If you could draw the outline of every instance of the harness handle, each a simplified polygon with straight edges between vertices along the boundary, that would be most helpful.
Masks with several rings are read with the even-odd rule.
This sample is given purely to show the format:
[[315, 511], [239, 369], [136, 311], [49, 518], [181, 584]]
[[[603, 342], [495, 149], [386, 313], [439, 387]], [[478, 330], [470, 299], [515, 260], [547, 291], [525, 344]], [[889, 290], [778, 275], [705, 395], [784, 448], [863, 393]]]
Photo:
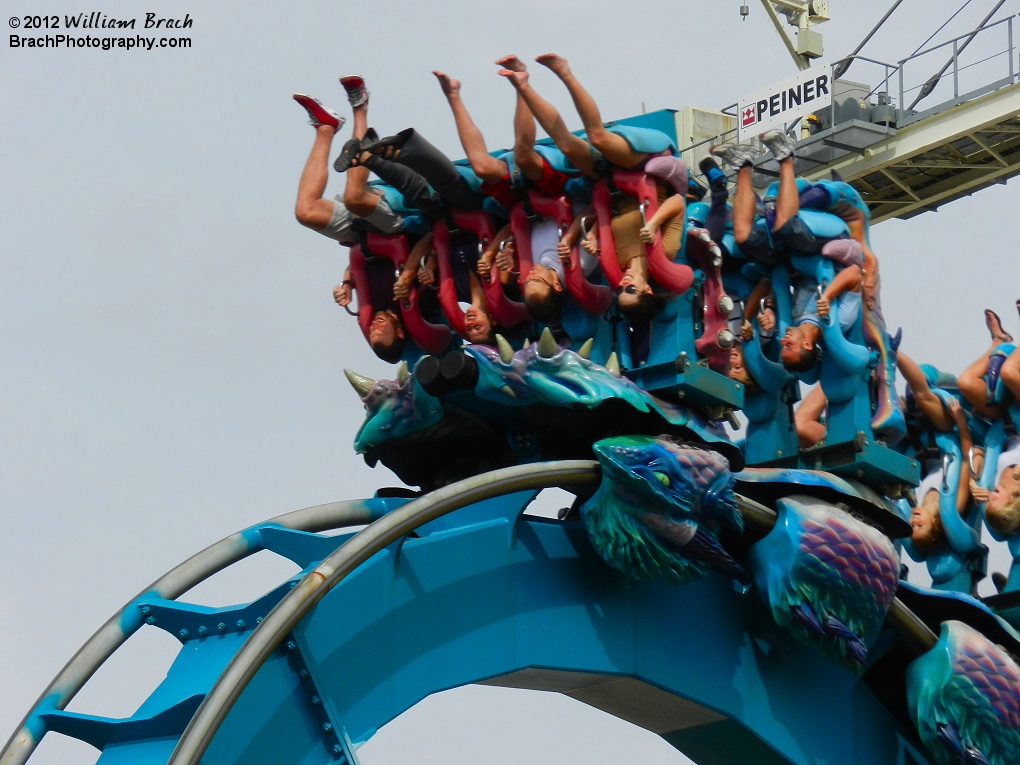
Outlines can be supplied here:
[[942, 482], [942, 491], [947, 493], [949, 489], [948, 480], [948, 471], [954, 460], [954, 456], [950, 453], [943, 453], [942, 464], [942, 469], [943, 473]]
[[[486, 237], [480, 237], [477, 244], [478, 253], [479, 259], [484, 251], [488, 241]], [[482, 280], [486, 283], [491, 283], [491, 273], [487, 273], [482, 275]]]

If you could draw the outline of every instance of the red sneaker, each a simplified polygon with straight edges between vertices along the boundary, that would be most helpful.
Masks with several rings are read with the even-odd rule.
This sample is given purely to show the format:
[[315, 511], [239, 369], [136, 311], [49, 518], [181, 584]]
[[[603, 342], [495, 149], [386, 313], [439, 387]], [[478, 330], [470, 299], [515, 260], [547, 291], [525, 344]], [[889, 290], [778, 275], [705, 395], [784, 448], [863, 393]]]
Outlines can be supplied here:
[[359, 75], [346, 75], [339, 78], [340, 83], [346, 91], [349, 103], [353, 107], [358, 107], [367, 104], [369, 99], [369, 92], [366, 87], [363, 78]]
[[309, 117], [309, 124], [316, 128], [322, 125], [331, 125], [336, 132], [345, 124], [345, 118], [322, 104], [319, 100], [311, 96], [295, 92], [293, 99], [306, 109]]

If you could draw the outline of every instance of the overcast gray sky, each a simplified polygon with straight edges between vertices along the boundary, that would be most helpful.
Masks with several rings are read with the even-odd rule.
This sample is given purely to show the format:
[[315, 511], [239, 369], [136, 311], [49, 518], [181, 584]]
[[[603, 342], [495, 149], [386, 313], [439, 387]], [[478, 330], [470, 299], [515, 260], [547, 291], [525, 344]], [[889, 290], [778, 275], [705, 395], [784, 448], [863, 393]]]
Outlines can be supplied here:
[[[4, 740], [65, 661], [112, 613], [163, 572], [226, 534], [283, 512], [338, 499], [365, 496], [396, 481], [385, 469], [368, 470], [351, 446], [362, 408], [340, 372], [346, 366], [376, 377], [393, 372], [370, 354], [352, 319], [335, 307], [330, 294], [347, 261], [344, 249], [296, 224], [292, 212], [297, 179], [314, 135], [290, 93], [309, 92], [350, 116], [337, 76], [361, 72], [372, 93], [370, 121], [383, 135], [413, 125], [455, 158], [462, 155], [448, 110], [430, 70], [440, 68], [463, 80], [463, 97], [493, 149], [511, 144], [512, 92], [491, 63], [503, 54], [563, 53], [610, 119], [686, 103], [716, 109], [795, 70], [758, 2], [742, 23], [737, 0], [703, 2], [648, 0], [636, 7], [569, 0], [501, 4], [440, 0], [428, 4], [301, 2], [137, 3], [104, 0], [87, 8], [60, 0], [4, 0], [5, 15], [101, 13], [113, 18], [192, 17], [190, 50], [0, 49], [0, 317], [2, 321], [0, 492], [4, 542], [0, 563], [0, 735]], [[882, 223], [872, 234], [882, 266], [887, 323], [904, 328], [903, 346], [916, 358], [957, 373], [987, 345], [981, 310], [993, 307], [1018, 336], [1015, 226], [1020, 190], [1016, 180], [908, 221]], [[510, 763], [631, 760], [657, 765], [685, 760], [653, 736], [554, 698], [484, 688], [460, 691], [421, 705], [384, 730], [360, 753], [366, 765], [393, 762], [413, 750], [417, 761]], [[154, 684], [169, 663], [175, 642], [161, 635], [132, 640], [115, 667], [71, 708], [101, 714], [128, 715], [145, 695], [126, 686]], [[955, 0], [908, 0], [864, 52], [886, 62], [911, 54], [961, 4]], [[886, 0], [832, 1], [833, 21], [819, 28], [832, 59], [851, 51], [890, 5]], [[260, 559], [233, 580], [242, 597], [207, 588], [213, 603], [253, 597], [290, 573], [289, 567]], [[91, 749], [52, 737], [32, 762], [92, 762]], [[565, 91], [550, 73], [534, 65], [533, 83], [579, 128]], [[937, 40], [968, 31], [993, 3], [968, 8]], [[1018, 0], [1009, 0], [999, 15], [1018, 13]], [[334, 175], [329, 192], [343, 189]]]

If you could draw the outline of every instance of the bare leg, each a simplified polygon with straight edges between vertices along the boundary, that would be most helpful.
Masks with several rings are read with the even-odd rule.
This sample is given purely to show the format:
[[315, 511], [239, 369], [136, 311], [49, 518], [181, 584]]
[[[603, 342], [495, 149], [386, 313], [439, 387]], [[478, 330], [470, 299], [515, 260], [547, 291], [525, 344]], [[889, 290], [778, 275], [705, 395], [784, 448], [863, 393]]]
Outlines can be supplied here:
[[795, 423], [799, 446], [804, 449], [813, 446], [824, 440], [826, 433], [826, 427], [819, 421], [827, 406], [827, 401], [820, 385], [815, 385], [809, 392], [794, 413]]
[[987, 386], [983, 376], [988, 372], [988, 356], [1000, 344], [994, 341], [990, 348], [964, 370], [958, 377], [958, 387], [961, 393], [971, 404], [975, 412], [988, 419], [997, 419], [1001, 414], [999, 407], [987, 404]]
[[648, 154], [634, 151], [624, 138], [605, 129], [597, 104], [572, 73], [566, 59], [555, 54], [549, 53], [537, 57], [536, 61], [553, 71], [563, 82], [571, 96], [591, 144], [603, 154], [610, 163], [629, 169], [645, 160]]
[[735, 240], [738, 246], [743, 244], [749, 237], [755, 216], [756, 208], [756, 201], [753, 189], [750, 166], [743, 166], [737, 171], [736, 188], [734, 195], [732, 215]]
[[799, 194], [794, 170], [792, 156], [779, 161], [780, 174], [779, 190], [776, 205], [776, 215], [773, 230], [778, 230], [788, 220], [796, 215], [799, 211]]
[[506, 163], [489, 155], [483, 136], [471, 118], [460, 96], [460, 82], [437, 70], [433, 71], [451, 108], [460, 140], [472, 169], [484, 182], [495, 183], [505, 176], [508, 171]]
[[[534, 116], [519, 91], [516, 95], [514, 118], [514, 161], [525, 177], [534, 182], [542, 181], [544, 168], [544, 161], [534, 148], [536, 133]], [[526, 72], [526, 66], [517, 57], [510, 55], [497, 60], [495, 64], [511, 72]]]
[[[344, 205], [355, 215], [362, 217], [369, 215], [375, 210], [380, 196], [375, 192], [370, 190], [367, 186], [370, 174], [370, 170], [360, 165], [350, 167], [346, 172], [346, 184], [344, 194]], [[368, 128], [367, 113], [368, 101], [357, 107], [353, 107], [353, 138], [360, 139], [364, 138]]]
[[295, 215], [299, 223], [319, 232], [328, 225], [333, 214], [334, 202], [323, 198], [328, 178], [329, 155], [335, 130], [331, 125], [322, 125], [317, 128], [313, 146], [308, 157], [300, 178], [295, 209]]
[[944, 407], [940, 398], [933, 393], [925, 376], [919, 365], [907, 356], [900, 350], [897, 354], [897, 365], [912, 393], [920, 411], [934, 427], [941, 432], [951, 432], [954, 427], [954, 421]]
[[590, 177], [596, 177], [594, 170], [594, 158], [588, 142], [570, 132], [556, 108], [542, 97], [530, 86], [528, 73], [503, 68], [498, 74], [507, 78], [515, 88], [538, 122], [571, 163], [581, 172]]

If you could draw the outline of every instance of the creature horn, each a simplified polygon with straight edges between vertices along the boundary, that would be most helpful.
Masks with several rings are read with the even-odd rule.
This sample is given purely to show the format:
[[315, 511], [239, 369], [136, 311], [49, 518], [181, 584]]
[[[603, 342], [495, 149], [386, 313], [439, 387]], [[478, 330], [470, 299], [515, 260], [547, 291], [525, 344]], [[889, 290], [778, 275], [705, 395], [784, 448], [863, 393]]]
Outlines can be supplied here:
[[589, 359], [591, 350], [593, 345], [593, 338], [590, 338], [584, 342], [584, 343], [577, 352], [580, 357], [584, 359]]
[[509, 363], [513, 360], [514, 350], [505, 337], [500, 334], [496, 334], [496, 340], [499, 352], [500, 358], [503, 363]]
[[527, 350], [530, 346], [530, 340], [527, 338], [525, 338], [522, 346], [523, 350]]
[[621, 371], [617, 356], [614, 350], [610, 355], [605, 364], [605, 369], [616, 377], [621, 377]]
[[376, 381], [372, 379], [359, 374], [348, 369], [344, 369], [344, 373], [348, 380], [362, 399], [367, 396], [374, 386]]
[[552, 358], [559, 352], [559, 348], [550, 330], [547, 326], [543, 331], [539, 340], [537, 351], [539, 355], [545, 358]]
[[410, 377], [410, 375], [407, 363], [402, 361], [398, 367], [397, 372], [397, 381], [400, 386], [404, 385]]

